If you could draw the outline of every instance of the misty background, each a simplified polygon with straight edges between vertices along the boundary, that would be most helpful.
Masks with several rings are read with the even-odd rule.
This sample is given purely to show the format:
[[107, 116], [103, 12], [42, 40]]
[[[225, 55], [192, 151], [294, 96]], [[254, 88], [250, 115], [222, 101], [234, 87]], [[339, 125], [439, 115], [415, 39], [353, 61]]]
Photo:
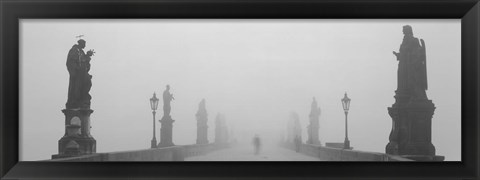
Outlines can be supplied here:
[[325, 142], [344, 142], [344, 114], [340, 100], [346, 91], [352, 100], [348, 118], [348, 132], [351, 145], [356, 150], [384, 152], [393, 123], [386, 108], [393, 104], [397, 81], [398, 62], [391, 51], [398, 51], [403, 38], [402, 25], [412, 25], [415, 37], [425, 40], [427, 57], [428, 97], [436, 106], [432, 121], [432, 142], [436, 148], [436, 154], [445, 156], [447, 161], [461, 161], [461, 20], [207, 20], [79, 20], [71, 19], [59, 20], [21, 19], [20, 26], [20, 160], [25, 161], [50, 159], [52, 154], [58, 154], [58, 140], [65, 134], [64, 114], [60, 111], [66, 107], [69, 75], [65, 65], [68, 51], [79, 40], [74, 36], [83, 35], [87, 43], [84, 50], [95, 49], [96, 53], [92, 58], [90, 72], [92, 76], [91, 101], [91, 133], [97, 142], [97, 152], [149, 149], [152, 136], [152, 112], [149, 101], [155, 91], [160, 100], [156, 116], [156, 137], [159, 142], [159, 119], [163, 116], [161, 95], [168, 83], [175, 98], [172, 102], [171, 116], [175, 121], [173, 125], [173, 142], [177, 145], [194, 144], [196, 139], [196, 121], [195, 117], [200, 101], [205, 97], [208, 114], [209, 141], [214, 142], [215, 117], [219, 113], [224, 114], [235, 138], [248, 143], [256, 132], [267, 142], [276, 143], [285, 132], [290, 111], [299, 113], [303, 134], [301, 139], [306, 140], [312, 96], [316, 98], [321, 109], [319, 137], [323, 146]]

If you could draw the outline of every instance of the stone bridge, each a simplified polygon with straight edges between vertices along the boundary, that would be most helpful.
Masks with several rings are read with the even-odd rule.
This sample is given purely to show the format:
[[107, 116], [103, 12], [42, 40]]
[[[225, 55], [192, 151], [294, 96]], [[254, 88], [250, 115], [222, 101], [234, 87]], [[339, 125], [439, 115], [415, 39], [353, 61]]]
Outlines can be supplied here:
[[[346, 91], [341, 101], [345, 116], [345, 139], [343, 143], [326, 143], [322, 147], [319, 137], [319, 118], [322, 113], [314, 96], [312, 100], [307, 129], [307, 141], [302, 141], [302, 127], [300, 123], [299, 114], [292, 112], [289, 119], [285, 136], [281, 143], [271, 146], [265, 146], [261, 154], [253, 153], [251, 144], [234, 144], [226, 123], [225, 115], [219, 112], [215, 119], [215, 136], [214, 143], [209, 143], [208, 136], [208, 117], [205, 98], [200, 102], [198, 110], [195, 116], [197, 120], [197, 136], [196, 145], [189, 145], [175, 146], [172, 140], [174, 118], [170, 114], [171, 109], [170, 102], [174, 99], [168, 84], [163, 93], [163, 116], [160, 121], [161, 125], [160, 134], [160, 143], [157, 144], [156, 138], [155, 115], [159, 101], [155, 92], [150, 100], [153, 117], [153, 123], [151, 149], [131, 151], [104, 153], [96, 153], [96, 140], [90, 135], [90, 115], [93, 111], [90, 107], [90, 96], [88, 92], [91, 87], [91, 75], [88, 74], [89, 68], [85, 69], [81, 67], [90, 67], [89, 61], [92, 51], [88, 57], [83, 54], [81, 62], [87, 64], [77, 67], [79, 63], [68, 63], [80, 61], [76, 55], [68, 56], [67, 62], [69, 71], [80, 69], [89, 76], [70, 77], [69, 92], [66, 108], [62, 111], [65, 115], [65, 134], [59, 141], [59, 154], [52, 155], [53, 161], [189, 161], [241, 161], [245, 160], [288, 161], [312, 160], [317, 161], [406, 161], [410, 160], [429, 161], [442, 161], [445, 157], [436, 155], [435, 148], [431, 141], [432, 119], [436, 107], [426, 94], [427, 84], [426, 67], [425, 42], [414, 37], [412, 27], [406, 24], [403, 26], [404, 38], [399, 52], [393, 52], [399, 62], [398, 69], [398, 82], [394, 97], [396, 102], [390, 107], [385, 107], [392, 120], [392, 127], [385, 153], [368, 152], [353, 150], [348, 139], [348, 113], [351, 99], [347, 95]], [[80, 39], [70, 52], [83, 51], [86, 42]]]

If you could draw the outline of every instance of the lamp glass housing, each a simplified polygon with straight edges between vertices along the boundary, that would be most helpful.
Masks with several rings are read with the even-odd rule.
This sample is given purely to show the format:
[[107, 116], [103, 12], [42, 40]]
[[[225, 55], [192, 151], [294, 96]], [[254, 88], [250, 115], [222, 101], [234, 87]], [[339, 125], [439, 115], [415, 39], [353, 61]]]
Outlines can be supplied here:
[[156, 93], [154, 93], [152, 98], [150, 98], [150, 103], [152, 111], [153, 110], [157, 110], [158, 106], [159, 99], [156, 97]]
[[346, 114], [347, 112], [348, 114], [351, 99], [347, 97], [347, 96], [346, 92], [343, 99], [341, 99], [343, 108]]

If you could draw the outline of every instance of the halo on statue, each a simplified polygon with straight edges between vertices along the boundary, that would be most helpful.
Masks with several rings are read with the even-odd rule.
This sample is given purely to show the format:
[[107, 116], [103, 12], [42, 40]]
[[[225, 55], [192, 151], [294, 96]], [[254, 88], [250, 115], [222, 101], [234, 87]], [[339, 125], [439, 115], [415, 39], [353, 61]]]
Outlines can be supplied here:
[[75, 36], [78, 40], [82, 39], [83, 36], [84, 38], [84, 35], [77, 35], [79, 36]]

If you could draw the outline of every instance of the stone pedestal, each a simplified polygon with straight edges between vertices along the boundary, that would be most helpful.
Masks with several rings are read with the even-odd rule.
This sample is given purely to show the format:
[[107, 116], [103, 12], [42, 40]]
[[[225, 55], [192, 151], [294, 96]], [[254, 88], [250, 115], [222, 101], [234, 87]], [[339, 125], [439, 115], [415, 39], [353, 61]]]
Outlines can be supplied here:
[[401, 95], [396, 96], [397, 101], [392, 107], [388, 108], [389, 115], [392, 117], [392, 130], [389, 138], [390, 142], [386, 145], [386, 153], [396, 155], [416, 160], [433, 161], [443, 160], [443, 156], [435, 156], [435, 148], [431, 141], [431, 131], [432, 117], [434, 113], [435, 107], [431, 100], [424, 99], [422, 100], [410, 100], [410, 101], [403, 99]]
[[208, 126], [206, 125], [200, 125], [202, 126], [197, 126], [197, 137], [196, 144], [207, 144], [209, 143], [208, 139], [207, 135], [208, 137]]
[[316, 117], [315, 117], [311, 115], [310, 118], [310, 124], [308, 127], [308, 135], [307, 144], [312, 144], [319, 145], [321, 144], [319, 138], [319, 120], [318, 116]]
[[206, 112], [207, 111], [203, 112], [199, 110], [200, 111], [196, 114], [197, 124], [197, 135], [196, 144], [208, 144], [208, 127], [207, 122], [208, 120]]
[[163, 116], [161, 120], [159, 122], [161, 123], [160, 136], [160, 142], [157, 147], [159, 148], [164, 147], [174, 146], [174, 144], [172, 140], [173, 135], [173, 124], [174, 120], [169, 116]]
[[65, 109], [61, 111], [65, 114], [65, 133], [63, 137], [58, 141], [59, 145], [59, 153], [55, 155], [52, 155], [52, 159], [78, 156], [91, 154], [96, 152], [96, 140], [91, 136], [90, 131], [90, 115], [94, 111], [90, 109]]

